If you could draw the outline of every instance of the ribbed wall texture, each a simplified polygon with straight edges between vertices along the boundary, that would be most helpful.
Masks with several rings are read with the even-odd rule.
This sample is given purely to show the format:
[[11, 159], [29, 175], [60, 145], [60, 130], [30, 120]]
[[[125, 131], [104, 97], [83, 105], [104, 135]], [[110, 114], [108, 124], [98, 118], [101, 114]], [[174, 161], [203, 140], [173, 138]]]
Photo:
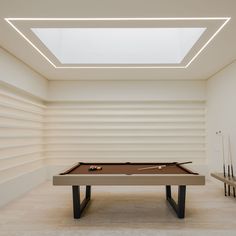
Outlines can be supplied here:
[[48, 103], [45, 115], [45, 152], [48, 164], [67, 165], [79, 161], [187, 161], [191, 160], [196, 164], [205, 164], [205, 102], [193, 101], [163, 101], [135, 102], [126, 101], [122, 102], [60, 102]]
[[30, 96], [24, 95], [12, 89], [1, 86], [0, 89], [0, 183], [2, 183], [20, 176], [29, 172], [35, 171], [43, 166], [44, 152], [43, 130], [44, 122], [44, 111], [45, 107], [42, 102]]
[[115, 162], [138, 161], [142, 162], [149, 161], [187, 161], [191, 160], [196, 164], [204, 165], [206, 161], [205, 148], [205, 102], [197, 101], [147, 101], [135, 102], [127, 101], [119, 102], [115, 101], [101, 102], [49, 102], [45, 104], [41, 101], [30, 96], [24, 95], [16, 90], [1, 86], [0, 91], [0, 183], [2, 183], [38, 169], [48, 164], [52, 166], [61, 165], [69, 165], [79, 161], [108, 161]]

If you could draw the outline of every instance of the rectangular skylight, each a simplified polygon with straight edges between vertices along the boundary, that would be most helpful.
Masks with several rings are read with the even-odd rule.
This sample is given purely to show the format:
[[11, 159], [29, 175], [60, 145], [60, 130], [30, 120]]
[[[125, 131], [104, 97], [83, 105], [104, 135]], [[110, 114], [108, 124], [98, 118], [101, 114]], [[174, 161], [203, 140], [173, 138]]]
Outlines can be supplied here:
[[180, 64], [184, 58], [206, 29], [207, 28], [30, 28], [34, 33], [62, 64], [146, 64]]

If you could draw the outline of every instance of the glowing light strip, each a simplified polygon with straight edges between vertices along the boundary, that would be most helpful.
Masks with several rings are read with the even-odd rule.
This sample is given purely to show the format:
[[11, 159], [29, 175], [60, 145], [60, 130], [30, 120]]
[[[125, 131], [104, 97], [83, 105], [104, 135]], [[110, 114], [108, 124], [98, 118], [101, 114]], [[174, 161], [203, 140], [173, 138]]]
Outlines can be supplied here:
[[183, 18], [184, 17], [180, 18], [5, 18], [5, 20], [14, 21], [46, 21], [44, 20], [51, 21], [143, 21], [162, 20], [226, 20], [231, 18], [229, 17], [187, 17]]
[[196, 54], [189, 62], [186, 66], [186, 69], [196, 58], [206, 47], [214, 38], [221, 30], [228, 22], [231, 18], [230, 17], [226, 19], [226, 20], [220, 27], [212, 36], [203, 46]]
[[[171, 68], [176, 69], [181, 68], [179, 69], [187, 68], [215, 37], [222, 29], [228, 22], [231, 18], [232, 17], [201, 17], [203, 18], [195, 17], [189, 18], [5, 18], [5, 19], [10, 26], [17, 32], [39, 53], [55, 68], [64, 69], [90, 69], [88, 68], [95, 69], [127, 69], [156, 69], [156, 68], [160, 69]], [[57, 66], [28, 39], [11, 21], [152, 21], [154, 20], [156, 21], [161, 20], [216, 20], [225, 20], [225, 21], [219, 28], [203, 46], [196, 54], [188, 63], [187, 65], [183, 66]]]
[[181, 68], [183, 69], [187, 67], [185, 66], [70, 66], [65, 66], [59, 67], [61, 66], [56, 66], [56, 68], [63, 69], [63, 68], [66, 69], [90, 69], [88, 68], [97, 69], [127, 69], [157, 69], [155, 68], [161, 69], [170, 68], [177, 69]]
[[52, 61], [45, 55], [31, 42], [19, 29], [15, 27], [11, 21], [7, 18], [4, 19], [14, 28], [12, 29], [15, 29], [28, 43], [46, 59], [52, 66], [56, 68], [56, 67]]

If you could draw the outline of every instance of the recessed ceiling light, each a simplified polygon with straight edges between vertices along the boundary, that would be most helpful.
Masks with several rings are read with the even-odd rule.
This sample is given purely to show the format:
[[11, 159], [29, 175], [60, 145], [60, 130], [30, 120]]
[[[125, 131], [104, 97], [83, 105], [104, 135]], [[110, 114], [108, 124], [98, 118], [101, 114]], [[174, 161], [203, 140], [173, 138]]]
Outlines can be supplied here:
[[[4, 18], [8, 23], [24, 38], [51, 64], [56, 68], [187, 68], [206, 47], [225, 25], [230, 19], [230, 17], [196, 18], [193, 18]], [[92, 22], [120, 21], [135, 22], [158, 22], [171, 21], [175, 22], [182, 21], [200, 21], [202, 20], [209, 21], [207, 20], [224, 21], [211, 36], [194, 54], [190, 59], [189, 52], [204, 33], [207, 28], [202, 25], [193, 27], [185, 26], [177, 27], [170, 24], [166, 27], [133, 27], [135, 28], [127, 27], [89, 27], [85, 28], [81, 27], [49, 27], [41, 27], [37, 22], [36, 27], [30, 27], [31, 30], [58, 61], [58, 63], [53, 62], [54, 60], [37, 45], [32, 41], [13, 23], [14, 21], [39, 22], [81, 22], [85, 21]]]

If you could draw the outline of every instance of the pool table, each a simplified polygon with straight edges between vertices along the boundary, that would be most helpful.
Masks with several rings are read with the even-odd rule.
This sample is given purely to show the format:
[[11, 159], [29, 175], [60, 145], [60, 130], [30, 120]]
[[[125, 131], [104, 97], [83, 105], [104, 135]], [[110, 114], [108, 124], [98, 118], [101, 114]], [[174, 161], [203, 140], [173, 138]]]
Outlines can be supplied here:
[[[53, 185], [72, 186], [73, 204], [74, 218], [76, 219], [80, 218], [83, 211], [91, 198], [91, 186], [106, 185], [110, 186], [127, 185], [142, 186], [147, 185], [151, 186], [162, 185], [166, 186], [166, 198], [167, 200], [173, 208], [179, 218], [185, 218], [185, 207], [186, 185], [205, 185], [205, 176], [193, 172], [185, 167], [180, 163], [175, 162], [163, 163], [132, 163], [128, 162], [124, 163], [90, 163], [78, 162], [70, 168], [57, 175], [53, 176]], [[171, 189], [172, 184], [178, 186], [178, 200], [176, 201], [172, 198]], [[80, 200], [80, 186], [86, 186], [85, 196], [82, 202]], [[100, 168], [96, 170], [90, 170], [94, 166]]]

